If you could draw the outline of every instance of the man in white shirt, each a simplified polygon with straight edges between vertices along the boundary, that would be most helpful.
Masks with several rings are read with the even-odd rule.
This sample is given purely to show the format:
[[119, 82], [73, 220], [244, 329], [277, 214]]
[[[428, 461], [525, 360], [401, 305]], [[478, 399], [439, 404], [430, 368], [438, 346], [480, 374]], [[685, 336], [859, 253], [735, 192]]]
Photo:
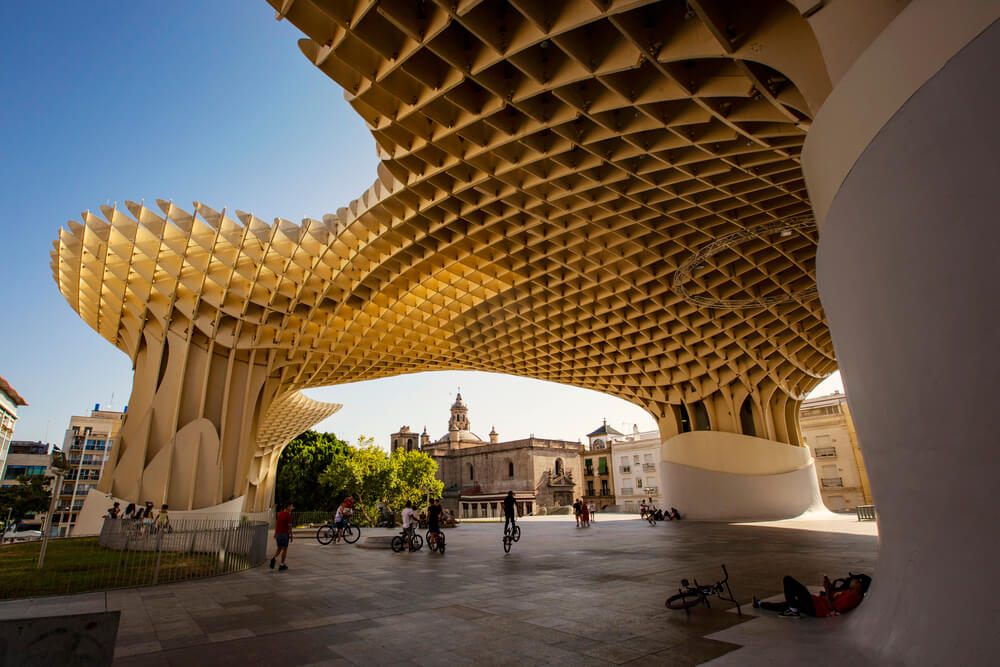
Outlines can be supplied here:
[[406, 543], [409, 549], [412, 550], [412, 542], [411, 537], [413, 534], [414, 529], [417, 524], [417, 519], [416, 514], [412, 508], [412, 501], [407, 501], [402, 512], [402, 520]]

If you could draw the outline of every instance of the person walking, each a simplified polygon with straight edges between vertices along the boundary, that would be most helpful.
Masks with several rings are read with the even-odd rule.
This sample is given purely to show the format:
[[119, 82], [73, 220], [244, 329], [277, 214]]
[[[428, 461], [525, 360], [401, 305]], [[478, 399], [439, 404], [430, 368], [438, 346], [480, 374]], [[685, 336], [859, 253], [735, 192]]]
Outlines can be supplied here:
[[287, 570], [286, 560], [288, 547], [292, 538], [292, 521], [291, 512], [294, 508], [291, 502], [285, 504], [282, 511], [277, 514], [275, 526], [275, 539], [277, 547], [276, 554], [270, 559], [269, 568], [274, 569], [278, 556], [281, 556], [281, 563], [278, 570]]
[[589, 527], [590, 519], [590, 512], [588, 503], [582, 503], [582, 507], [581, 509], [582, 513], [581, 524], [585, 527]]
[[507, 495], [503, 500], [503, 507], [505, 522], [504, 530], [506, 535], [509, 526], [512, 531], [515, 524], [515, 514], [516, 504], [513, 491], [508, 491]]
[[581, 528], [582, 503], [580, 499], [578, 499], [574, 502], [573, 507], [576, 523], [577, 528]]

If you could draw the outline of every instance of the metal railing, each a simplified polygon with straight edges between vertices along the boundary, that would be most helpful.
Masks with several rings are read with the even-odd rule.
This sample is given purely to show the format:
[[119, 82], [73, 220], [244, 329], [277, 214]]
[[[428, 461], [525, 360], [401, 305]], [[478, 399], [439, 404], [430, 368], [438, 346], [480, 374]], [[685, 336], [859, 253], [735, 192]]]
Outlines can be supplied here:
[[859, 505], [856, 509], [858, 521], [875, 521], [876, 519], [875, 505]]
[[629, 466], [619, 466], [619, 469], [621, 473], [630, 473], [631, 471], [631, 467]]
[[843, 481], [841, 477], [837, 477], [833, 478], [821, 478], [821, 486], [824, 488], [840, 488], [844, 486]]
[[269, 527], [265, 521], [248, 520], [238, 515], [227, 519], [192, 520], [188, 519], [173, 520], [165, 524], [147, 524], [140, 520], [105, 519], [99, 536], [78, 538], [49, 538], [43, 569], [37, 567], [40, 546], [38, 542], [7, 545], [0, 548], [0, 599], [76, 593], [153, 585], [232, 573], [260, 565], [265, 561]]
[[644, 463], [643, 466], [643, 471], [646, 472], [655, 472], [655, 464], [649, 463]]

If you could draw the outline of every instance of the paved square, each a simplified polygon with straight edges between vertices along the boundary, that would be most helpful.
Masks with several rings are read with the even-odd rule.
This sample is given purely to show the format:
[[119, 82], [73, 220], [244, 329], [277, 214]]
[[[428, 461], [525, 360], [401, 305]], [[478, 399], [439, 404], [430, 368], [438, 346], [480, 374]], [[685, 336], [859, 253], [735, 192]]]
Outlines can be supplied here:
[[[177, 665], [316, 664], [518, 665], [701, 664], [741, 647], [705, 636], [753, 619], [726, 612], [723, 604], [697, 608], [690, 614], [664, 609], [664, 600], [685, 576], [707, 583], [721, 576], [720, 563], [726, 563], [737, 600], [780, 594], [782, 575], [789, 573], [810, 584], [851, 570], [873, 572], [877, 548], [876, 536], [796, 529], [795, 522], [762, 526], [680, 521], [651, 526], [640, 519], [604, 516], [589, 529], [577, 529], [570, 517], [522, 520], [522, 538], [506, 556], [501, 545], [502, 524], [469, 522], [447, 532], [447, 553], [399, 553], [341, 545], [320, 546], [313, 538], [298, 538], [291, 544], [288, 571], [269, 570], [266, 566], [235, 575], [149, 588], [108, 592], [105, 608], [122, 611], [114, 665]], [[75, 608], [104, 607], [103, 594], [76, 597]], [[34, 614], [67, 602], [41, 599], [31, 605]], [[0, 606], [0, 617], [15, 614], [18, 608], [15, 601]], [[395, 531], [366, 529], [364, 535], [389, 535]], [[853, 527], [843, 521], [830, 525], [834, 531]]]

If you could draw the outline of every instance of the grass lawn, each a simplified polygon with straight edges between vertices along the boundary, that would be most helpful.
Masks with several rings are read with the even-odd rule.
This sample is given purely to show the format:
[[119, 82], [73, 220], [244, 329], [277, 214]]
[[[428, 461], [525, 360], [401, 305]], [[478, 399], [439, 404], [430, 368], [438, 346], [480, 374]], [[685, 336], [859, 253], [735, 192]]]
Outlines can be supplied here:
[[[76, 593], [148, 585], [217, 574], [221, 574], [217, 553], [188, 553], [117, 551], [101, 547], [96, 537], [50, 540], [47, 546], [44, 569], [38, 570], [37, 565], [41, 542], [33, 542], [0, 546], [0, 599]], [[225, 571], [244, 569], [237, 560], [243, 557], [228, 555]], [[158, 556], [160, 560], [158, 576], [156, 567]]]

